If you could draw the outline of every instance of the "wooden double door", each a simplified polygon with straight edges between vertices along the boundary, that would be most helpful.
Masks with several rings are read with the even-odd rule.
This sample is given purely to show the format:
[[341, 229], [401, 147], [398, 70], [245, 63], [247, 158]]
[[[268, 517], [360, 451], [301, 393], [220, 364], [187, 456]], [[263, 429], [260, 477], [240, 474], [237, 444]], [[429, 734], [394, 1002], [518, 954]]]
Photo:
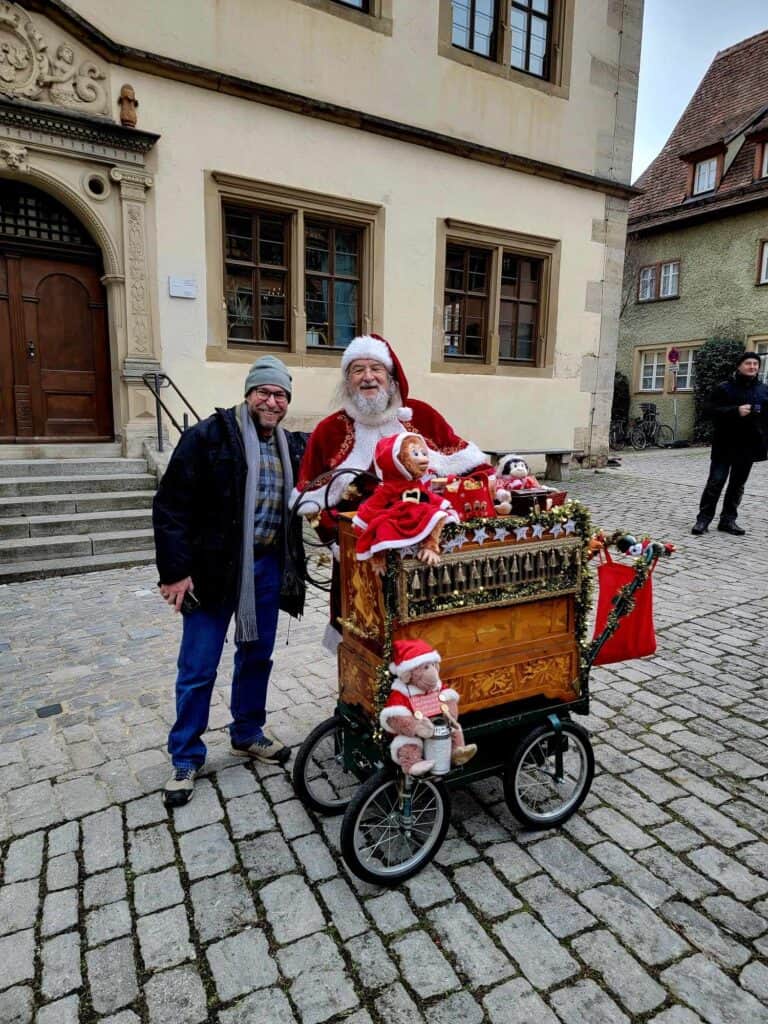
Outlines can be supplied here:
[[100, 280], [101, 268], [94, 261], [60, 258], [38, 250], [26, 254], [23, 247], [5, 247], [0, 240], [0, 442], [105, 441], [113, 438], [111, 388], [105, 290]]

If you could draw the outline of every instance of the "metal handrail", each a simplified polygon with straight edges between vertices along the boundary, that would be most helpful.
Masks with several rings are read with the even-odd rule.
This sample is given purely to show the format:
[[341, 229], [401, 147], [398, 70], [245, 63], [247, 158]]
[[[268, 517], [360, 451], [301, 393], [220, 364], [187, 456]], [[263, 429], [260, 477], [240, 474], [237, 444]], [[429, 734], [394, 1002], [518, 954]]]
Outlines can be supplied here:
[[162, 416], [163, 411], [181, 436], [189, 426], [189, 417], [187, 411], [183, 413], [181, 425], [176, 419], [168, 407], [163, 401], [160, 394], [161, 389], [170, 387], [199, 423], [201, 418], [187, 399], [168, 375], [162, 372], [148, 372], [142, 375], [142, 381], [155, 397], [156, 409], [157, 433], [158, 451], [163, 453]]

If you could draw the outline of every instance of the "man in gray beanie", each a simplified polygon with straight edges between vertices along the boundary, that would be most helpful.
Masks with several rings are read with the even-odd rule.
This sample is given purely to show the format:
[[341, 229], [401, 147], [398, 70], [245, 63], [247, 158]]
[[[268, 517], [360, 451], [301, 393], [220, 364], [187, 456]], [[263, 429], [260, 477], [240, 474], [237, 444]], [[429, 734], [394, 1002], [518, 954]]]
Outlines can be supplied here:
[[230, 739], [234, 753], [262, 761], [285, 764], [291, 753], [265, 726], [267, 693], [279, 608], [296, 617], [302, 613], [304, 600], [304, 557], [300, 524], [291, 525], [288, 503], [305, 444], [305, 435], [286, 431], [280, 426], [292, 397], [292, 378], [280, 359], [267, 354], [252, 364], [245, 381], [243, 403], [231, 409], [221, 409], [183, 433], [160, 484], [152, 508], [160, 592], [171, 608], [182, 613], [183, 625], [176, 683], [176, 721], [169, 734], [168, 747], [174, 769], [163, 794], [167, 806], [181, 806], [193, 796], [195, 778], [205, 762], [206, 748], [201, 737], [208, 725], [210, 700], [229, 624], [235, 615], [235, 650], [232, 682]]

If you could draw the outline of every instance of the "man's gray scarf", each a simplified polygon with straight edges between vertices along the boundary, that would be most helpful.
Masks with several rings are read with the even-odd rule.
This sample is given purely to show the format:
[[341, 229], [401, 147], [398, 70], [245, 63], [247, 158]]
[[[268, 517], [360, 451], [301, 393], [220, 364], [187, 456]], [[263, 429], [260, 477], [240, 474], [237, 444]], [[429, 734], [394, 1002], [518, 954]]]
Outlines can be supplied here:
[[[240, 408], [240, 422], [246, 455], [247, 469], [243, 515], [243, 528], [240, 585], [235, 637], [236, 642], [251, 642], [258, 639], [258, 631], [255, 601], [254, 568], [254, 518], [259, 485], [260, 469], [260, 444], [258, 431], [248, 408], [247, 403], [243, 402]], [[283, 517], [281, 543], [277, 551], [285, 558], [285, 537], [289, 516], [288, 499], [293, 489], [294, 481], [289, 451], [284, 429], [277, 427], [275, 431], [276, 442], [283, 471]]]

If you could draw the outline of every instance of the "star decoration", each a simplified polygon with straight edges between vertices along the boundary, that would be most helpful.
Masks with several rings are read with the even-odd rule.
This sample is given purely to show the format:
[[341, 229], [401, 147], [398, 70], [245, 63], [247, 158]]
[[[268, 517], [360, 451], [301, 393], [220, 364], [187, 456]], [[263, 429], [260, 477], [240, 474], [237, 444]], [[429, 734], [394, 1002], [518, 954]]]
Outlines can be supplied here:
[[474, 534], [473, 538], [474, 542], [481, 545], [487, 540], [489, 535], [487, 530], [484, 526], [474, 530]]
[[576, 529], [576, 524], [573, 520], [569, 518], [564, 525], [564, 530], [566, 535], [575, 533]]
[[467, 541], [467, 537], [466, 532], [462, 530], [456, 535], [455, 540], [455, 546], [460, 549]]
[[559, 536], [565, 532], [561, 523], [558, 521], [552, 526], [550, 531], [555, 538], [559, 537]]
[[533, 524], [532, 530], [533, 538], [536, 538], [540, 539], [545, 531], [545, 527], [539, 523]]
[[526, 540], [529, 528], [528, 526], [523, 526], [521, 527], [515, 528], [514, 532], [516, 536], [516, 540]]
[[494, 536], [496, 540], [503, 541], [511, 532], [502, 526], [494, 529]]
[[452, 538], [452, 539], [442, 542], [442, 550], [447, 553], [451, 553], [459, 544], [456, 538]]

